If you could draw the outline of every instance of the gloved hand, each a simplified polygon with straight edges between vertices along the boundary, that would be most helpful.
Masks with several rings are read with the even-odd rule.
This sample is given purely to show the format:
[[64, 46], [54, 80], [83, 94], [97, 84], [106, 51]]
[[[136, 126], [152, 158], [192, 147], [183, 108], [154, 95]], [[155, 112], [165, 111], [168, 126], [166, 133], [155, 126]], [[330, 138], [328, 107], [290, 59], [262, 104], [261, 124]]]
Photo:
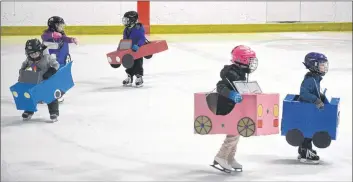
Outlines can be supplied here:
[[133, 44], [132, 49], [134, 52], [138, 51], [139, 47], [138, 45], [134, 45]]
[[78, 45], [78, 41], [79, 42], [77, 38], [73, 38], [72, 41], [74, 43], [77, 45]]
[[43, 79], [46, 80], [56, 73], [57, 71], [55, 68], [51, 67], [50, 67], [47, 72], [43, 74]]
[[324, 104], [319, 97], [314, 103], [319, 110], [320, 108], [320, 110], [324, 108]]
[[58, 32], [54, 32], [53, 31], [52, 36], [54, 39], [58, 39], [62, 38], [62, 34]]
[[240, 103], [243, 99], [241, 95], [237, 92], [235, 91], [231, 91], [229, 95], [229, 99], [233, 100], [235, 103]]

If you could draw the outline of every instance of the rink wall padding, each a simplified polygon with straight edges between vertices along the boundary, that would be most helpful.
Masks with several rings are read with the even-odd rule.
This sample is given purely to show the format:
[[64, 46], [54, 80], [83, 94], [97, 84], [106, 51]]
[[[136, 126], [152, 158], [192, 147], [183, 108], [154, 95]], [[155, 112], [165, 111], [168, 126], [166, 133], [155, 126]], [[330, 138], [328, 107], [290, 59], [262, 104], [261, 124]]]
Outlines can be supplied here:
[[[234, 24], [212, 25], [150, 25], [150, 34], [191, 34], [214, 33], [250, 33], [273, 32], [305, 32], [328, 31], [336, 32], [341, 31], [352, 31], [352, 22], [343, 22], [339, 23], [278, 23], [256, 24]], [[65, 26], [65, 32], [69, 35], [118, 35], [122, 34], [124, 27], [122, 26]], [[45, 26], [1, 26], [1, 36], [30, 35], [41, 35], [43, 31], [48, 27]], [[149, 11], [144, 13], [149, 14]]]

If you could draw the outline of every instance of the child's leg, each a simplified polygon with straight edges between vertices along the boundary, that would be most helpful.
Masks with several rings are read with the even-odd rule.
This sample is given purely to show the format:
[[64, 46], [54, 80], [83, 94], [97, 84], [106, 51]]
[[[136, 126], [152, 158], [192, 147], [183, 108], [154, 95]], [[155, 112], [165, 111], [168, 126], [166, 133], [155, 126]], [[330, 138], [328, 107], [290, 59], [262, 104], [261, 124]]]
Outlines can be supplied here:
[[134, 66], [134, 74], [135, 74], [137, 78], [136, 79], [136, 83], [135, 81], [136, 86], [141, 86], [143, 83], [143, 79], [142, 77], [144, 73], [143, 64], [143, 58], [141, 58], [136, 60], [135, 59]]
[[138, 75], [143, 76], [144, 72], [143, 65], [143, 58], [138, 58], [140, 59], [135, 60], [134, 65], [134, 71], [135, 75]]
[[234, 146], [236, 146], [239, 138], [236, 136], [231, 135], [227, 135], [226, 138], [223, 143], [221, 147], [214, 160], [218, 163], [224, 168], [229, 169], [227, 170], [232, 170], [232, 166], [229, 164], [228, 159], [229, 156], [232, 151], [233, 148], [234, 150]]
[[57, 121], [57, 117], [59, 116], [59, 104], [58, 100], [54, 100], [54, 101], [48, 104], [48, 108], [50, 116], [50, 119], [54, 121]]
[[235, 155], [237, 150], [237, 146], [239, 142], [240, 136], [238, 135], [239, 136], [234, 136], [233, 146], [231, 147], [231, 151], [228, 157], [228, 161], [231, 166], [236, 169], [241, 169], [242, 167], [242, 165], [238, 163], [236, 159], [235, 160]]

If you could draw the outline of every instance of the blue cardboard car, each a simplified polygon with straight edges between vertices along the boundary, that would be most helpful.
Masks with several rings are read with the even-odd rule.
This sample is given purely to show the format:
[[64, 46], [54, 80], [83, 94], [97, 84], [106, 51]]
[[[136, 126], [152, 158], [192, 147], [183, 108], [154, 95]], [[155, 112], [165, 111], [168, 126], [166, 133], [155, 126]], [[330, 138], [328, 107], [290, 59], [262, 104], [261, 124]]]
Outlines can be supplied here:
[[39, 102], [50, 103], [56, 99], [60, 98], [63, 92], [65, 93], [74, 86], [74, 84], [71, 72], [72, 66], [72, 62], [70, 62], [64, 66], [60, 69], [52, 76], [49, 79], [38, 82], [38, 78], [42, 76], [38, 74], [40, 73], [29, 71], [23, 71], [21, 74], [23, 78], [20, 77], [19, 81], [14, 85], [10, 87], [10, 92], [11, 90], [16, 106], [17, 110], [21, 110], [37, 112], [37, 105]]
[[299, 95], [287, 94], [283, 102], [283, 109], [281, 125], [281, 135], [286, 137], [288, 143], [293, 146], [298, 146], [303, 143], [304, 138], [311, 138], [315, 146], [319, 148], [327, 148], [331, 144], [331, 140], [336, 140], [337, 134], [337, 128], [339, 124], [340, 114], [340, 98], [333, 98], [329, 101], [330, 100], [325, 99], [324, 104], [324, 108], [321, 110], [316, 108], [315, 104], [302, 102], [298, 101]]
[[43, 44], [47, 46], [47, 53], [51, 55], [55, 55], [57, 60], [60, 65], [60, 69], [61, 68], [67, 64], [67, 63], [72, 61], [71, 58], [69, 51], [69, 43], [61, 41], [62, 42], [51, 42], [43, 41]]

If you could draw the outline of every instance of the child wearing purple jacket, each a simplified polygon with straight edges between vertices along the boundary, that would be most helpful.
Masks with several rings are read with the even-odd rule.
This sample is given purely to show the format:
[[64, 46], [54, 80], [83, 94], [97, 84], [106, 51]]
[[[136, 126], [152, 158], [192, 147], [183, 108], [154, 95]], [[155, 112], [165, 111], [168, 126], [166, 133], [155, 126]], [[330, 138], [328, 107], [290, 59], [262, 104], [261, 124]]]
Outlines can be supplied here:
[[[124, 14], [123, 19], [123, 23], [125, 27], [123, 34], [123, 39], [131, 39], [133, 44], [131, 49], [134, 51], [138, 51], [138, 49], [146, 43], [145, 31], [143, 25], [140, 23], [138, 23], [138, 13], [135, 11], [129, 11]], [[140, 87], [143, 86], [143, 78], [142, 78], [144, 73], [143, 64], [143, 58], [139, 58], [139, 59], [134, 60], [134, 64], [132, 68], [129, 68], [124, 71], [126, 72], [128, 77], [123, 81], [123, 85], [125, 86], [132, 85], [134, 75], [136, 78], [135, 83], [136, 87]]]
[[64, 29], [65, 24], [64, 19], [58, 16], [53, 16], [48, 19], [48, 29], [45, 30], [41, 36], [43, 42], [48, 48], [49, 54], [55, 54], [59, 63], [61, 67], [65, 65], [66, 65], [66, 57], [69, 53], [68, 52], [68, 43], [73, 43], [78, 44], [78, 42], [77, 38], [71, 37], [66, 36]]
[[[46, 54], [53, 55], [55, 56], [58, 63], [59, 63], [60, 67], [59, 69], [64, 66], [65, 66], [68, 61], [71, 61], [71, 57], [69, 53], [69, 48], [68, 44], [73, 43], [78, 44], [78, 42], [77, 38], [71, 37], [66, 36], [64, 29], [65, 24], [64, 19], [58, 16], [53, 16], [48, 19], [47, 26], [48, 24], [48, 29], [45, 30], [41, 36], [43, 43], [47, 48], [45, 51]], [[61, 98], [57, 99], [60, 103], [64, 100], [62, 96]], [[63, 92], [62, 95], [64, 94]]]

